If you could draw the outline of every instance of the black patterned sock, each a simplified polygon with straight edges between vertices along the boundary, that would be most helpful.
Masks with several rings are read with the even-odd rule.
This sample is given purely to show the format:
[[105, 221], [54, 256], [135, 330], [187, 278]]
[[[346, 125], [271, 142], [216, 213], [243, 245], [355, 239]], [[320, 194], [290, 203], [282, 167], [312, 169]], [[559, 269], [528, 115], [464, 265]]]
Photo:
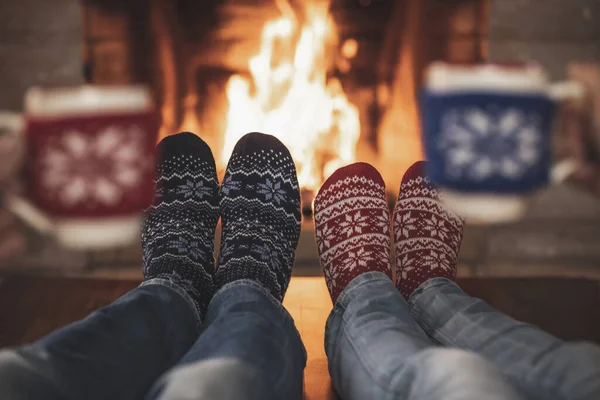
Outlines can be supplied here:
[[272, 293], [275, 298], [282, 300], [289, 283], [297, 244], [300, 232], [300, 196], [295, 167], [288, 149], [275, 137], [258, 133], [249, 133], [239, 140], [229, 161], [221, 189], [221, 198], [220, 209], [222, 221], [221, 249], [216, 274], [217, 289], [230, 282], [242, 279], [249, 279], [260, 283]]
[[183, 132], [163, 139], [157, 146], [159, 160], [157, 168], [157, 183], [154, 204], [147, 210], [142, 229], [143, 269], [145, 281], [158, 278], [169, 281], [186, 292], [196, 304], [200, 315], [204, 314], [214, 293], [214, 234], [219, 215], [218, 182], [214, 158], [208, 145], [194, 134]]

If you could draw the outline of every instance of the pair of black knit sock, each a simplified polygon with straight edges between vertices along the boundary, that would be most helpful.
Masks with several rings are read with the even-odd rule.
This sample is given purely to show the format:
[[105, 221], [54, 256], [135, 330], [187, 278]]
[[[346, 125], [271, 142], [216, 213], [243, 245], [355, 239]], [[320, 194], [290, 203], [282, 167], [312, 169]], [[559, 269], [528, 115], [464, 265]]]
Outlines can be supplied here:
[[[208, 145], [196, 135], [185, 132], [164, 138], [158, 145], [157, 185], [154, 205], [147, 210], [142, 232], [143, 268], [145, 280], [163, 279], [184, 290], [195, 304], [200, 315], [204, 315], [214, 294], [227, 283], [242, 279], [248, 279], [260, 283], [277, 299], [282, 300], [289, 283], [294, 256], [300, 233], [300, 196], [295, 167], [287, 148], [275, 137], [258, 133], [246, 134], [237, 144], [229, 161], [223, 182], [219, 188], [214, 158]], [[214, 260], [214, 233], [220, 216], [222, 223], [221, 246], [216, 268]]]

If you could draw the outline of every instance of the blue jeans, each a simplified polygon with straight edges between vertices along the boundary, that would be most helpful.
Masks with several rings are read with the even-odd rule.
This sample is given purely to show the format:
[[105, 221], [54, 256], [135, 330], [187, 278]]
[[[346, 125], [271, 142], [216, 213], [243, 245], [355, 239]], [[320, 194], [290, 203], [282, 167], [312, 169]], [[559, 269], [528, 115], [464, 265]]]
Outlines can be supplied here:
[[549, 400], [554, 399], [600, 399], [600, 348], [586, 343], [565, 343], [532, 326], [518, 322], [497, 311], [482, 301], [467, 295], [453, 282], [440, 277], [423, 283], [406, 302], [389, 278], [379, 272], [369, 272], [356, 277], [339, 297], [327, 322], [325, 344], [333, 385], [344, 400], [363, 399], [511, 399], [528, 398]]
[[306, 361], [306, 353], [291, 317], [278, 301], [259, 285], [250, 281], [240, 280], [225, 286], [214, 297], [202, 324], [184, 292], [165, 280], [150, 281], [126, 294], [112, 304], [93, 313], [83, 320], [56, 331], [33, 344], [20, 348], [0, 352], [0, 399], [137, 399], [141, 398], [180, 399], [302, 399], [303, 371]]
[[[529, 324], [519, 322], [499, 312], [483, 301], [466, 295], [455, 283], [445, 279], [433, 279], [421, 285], [409, 299], [409, 307], [411, 314], [427, 334], [436, 342], [443, 346], [465, 349], [481, 355], [493, 364], [511, 384], [528, 398], [549, 400], [554, 399], [600, 399], [600, 347], [587, 342], [565, 342]], [[597, 307], [596, 303], [589, 306]]]

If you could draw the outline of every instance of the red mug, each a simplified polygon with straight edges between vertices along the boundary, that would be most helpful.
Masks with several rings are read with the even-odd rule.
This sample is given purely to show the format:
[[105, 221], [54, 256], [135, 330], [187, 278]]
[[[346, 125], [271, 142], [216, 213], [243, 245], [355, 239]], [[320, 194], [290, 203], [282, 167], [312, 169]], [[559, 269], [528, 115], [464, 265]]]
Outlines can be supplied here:
[[142, 86], [119, 86], [103, 87], [87, 85], [78, 87], [49, 89], [31, 88], [25, 96], [25, 136], [28, 166], [25, 198], [11, 198], [10, 208], [39, 229], [52, 231], [60, 243], [67, 247], [82, 249], [99, 249], [126, 245], [139, 239], [139, 228], [143, 210], [151, 204], [154, 192], [155, 145], [157, 140], [159, 120], [149, 90]]

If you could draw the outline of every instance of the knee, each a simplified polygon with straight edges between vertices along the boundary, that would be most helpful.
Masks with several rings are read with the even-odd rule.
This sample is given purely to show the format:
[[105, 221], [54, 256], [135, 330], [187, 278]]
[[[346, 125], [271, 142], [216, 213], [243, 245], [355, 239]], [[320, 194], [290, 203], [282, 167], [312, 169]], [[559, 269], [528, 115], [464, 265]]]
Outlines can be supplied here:
[[452, 381], [454, 385], [476, 386], [484, 382], [492, 382], [503, 381], [501, 374], [491, 363], [484, 358], [476, 354], [463, 350], [448, 348], [436, 348], [423, 351], [423, 368], [419, 369], [422, 380], [427, 382], [433, 386], [443, 386]]
[[587, 342], [561, 342], [556, 346], [550, 348], [538, 356], [532, 364], [527, 378], [532, 381], [540, 382], [540, 386], [546, 387], [547, 392], [560, 393], [566, 398], [581, 399], [586, 398], [600, 398], [600, 347]]
[[2, 350], [0, 353], [0, 398], [5, 399], [15, 399], [46, 398], [51, 399], [58, 398], [55, 388], [47, 382], [40, 375], [35, 372], [24, 358], [14, 350]]
[[421, 364], [417, 370], [411, 389], [413, 393], [425, 393], [436, 394], [432, 398], [444, 398], [451, 392], [455, 398], [474, 399], [484, 398], [489, 399], [498, 399], [517, 398], [516, 392], [494, 366], [479, 355], [458, 349], [444, 348], [436, 348], [423, 351], [420, 356]]
[[11, 350], [0, 351], [0, 394], [1, 392], [4, 396], [8, 390], [10, 394], [19, 386], [24, 383], [29, 373], [21, 357], [15, 352]]
[[555, 370], [546, 372], [561, 374], [561, 370], [565, 374], [575, 374], [580, 380], [585, 381], [591, 380], [597, 382], [600, 387], [600, 347], [588, 342], [573, 342], [562, 344], [551, 353], [551, 362], [544, 366], [542, 365], [543, 369]]
[[564, 360], [566, 364], [570, 366], [588, 370], [593, 370], [597, 372], [600, 370], [600, 347], [588, 342], [570, 342], [562, 345], [557, 351], [557, 358], [560, 360]]
[[469, 375], [475, 371], [482, 371], [492, 367], [487, 360], [474, 353], [458, 349], [450, 348], [435, 348], [423, 351], [424, 362], [428, 370], [435, 371], [443, 371], [447, 373]]
[[246, 398], [252, 399], [269, 398], [265, 383], [261, 376], [252, 366], [238, 360], [225, 358], [219, 358], [186, 365], [178, 368], [161, 379], [151, 391], [150, 398], [171, 399], [215, 399], [230, 400], [239, 399], [242, 392]]

